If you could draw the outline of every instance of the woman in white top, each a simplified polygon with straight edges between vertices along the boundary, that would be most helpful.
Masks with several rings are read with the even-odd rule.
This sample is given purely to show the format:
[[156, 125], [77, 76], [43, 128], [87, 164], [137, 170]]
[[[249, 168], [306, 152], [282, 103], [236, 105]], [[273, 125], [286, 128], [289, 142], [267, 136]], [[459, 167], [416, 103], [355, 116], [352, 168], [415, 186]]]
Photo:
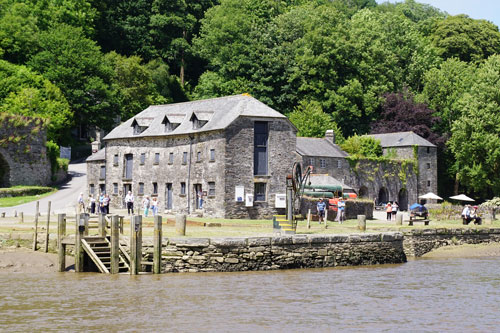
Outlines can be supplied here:
[[392, 210], [391, 215], [392, 213], [393, 220], [396, 220], [396, 215], [398, 211], [399, 207], [398, 203], [396, 202], [394, 202], [392, 206]]
[[156, 197], [153, 197], [151, 203], [151, 208], [153, 216], [156, 216], [158, 211], [158, 202]]

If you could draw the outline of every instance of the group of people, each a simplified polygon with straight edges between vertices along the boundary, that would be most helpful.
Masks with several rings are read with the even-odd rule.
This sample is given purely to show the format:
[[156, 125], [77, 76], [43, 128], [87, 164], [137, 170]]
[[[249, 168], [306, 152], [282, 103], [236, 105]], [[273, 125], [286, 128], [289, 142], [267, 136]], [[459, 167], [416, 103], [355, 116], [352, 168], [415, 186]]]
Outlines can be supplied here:
[[105, 214], [109, 214], [109, 209], [110, 199], [108, 194], [102, 193], [99, 195], [98, 202], [91, 193], [87, 200], [87, 205], [83, 197], [83, 192], [81, 192], [77, 200], [77, 211], [79, 214], [86, 213], [94, 214], [98, 213]]
[[[317, 211], [319, 224], [320, 224], [325, 221], [326, 212], [327, 208], [327, 204], [321, 197], [317, 204]], [[338, 200], [337, 205], [337, 212], [336, 221], [342, 224], [344, 220], [345, 222], [345, 202], [342, 198]]]
[[[143, 198], [142, 202], [142, 206], [144, 213], [145, 218], [149, 215], [149, 211], [151, 210], [153, 216], [156, 216], [158, 213], [158, 198], [154, 196], [151, 200], [147, 195]], [[131, 191], [128, 191], [128, 192], [125, 198], [125, 201], [127, 209], [128, 215], [132, 214], [133, 216], [134, 212], [134, 197]]]
[[385, 209], [387, 214], [387, 221], [396, 220], [396, 216], [399, 209], [399, 206], [397, 201], [391, 202], [390, 201], [385, 205]]
[[479, 214], [478, 210], [478, 206], [472, 206], [468, 204], [464, 206], [464, 208], [461, 215], [463, 220], [463, 224], [467, 225], [472, 221], [474, 221], [474, 224], [482, 225], [482, 219]]

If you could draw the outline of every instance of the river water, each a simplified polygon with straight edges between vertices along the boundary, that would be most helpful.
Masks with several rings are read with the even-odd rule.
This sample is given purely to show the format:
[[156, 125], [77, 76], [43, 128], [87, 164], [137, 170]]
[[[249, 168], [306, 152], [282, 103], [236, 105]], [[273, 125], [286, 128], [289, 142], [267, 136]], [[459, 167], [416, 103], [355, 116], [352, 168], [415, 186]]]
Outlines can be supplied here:
[[249, 331], [253, 332], [356, 331], [495, 332], [500, 330], [500, 257], [484, 257], [480, 258], [419, 259], [403, 264], [358, 267], [260, 272], [171, 274], [134, 276], [124, 275], [115, 276], [92, 273], [52, 273], [48, 274], [0, 273], [0, 331], [18, 332], [41, 331], [55, 331], [206, 332]]

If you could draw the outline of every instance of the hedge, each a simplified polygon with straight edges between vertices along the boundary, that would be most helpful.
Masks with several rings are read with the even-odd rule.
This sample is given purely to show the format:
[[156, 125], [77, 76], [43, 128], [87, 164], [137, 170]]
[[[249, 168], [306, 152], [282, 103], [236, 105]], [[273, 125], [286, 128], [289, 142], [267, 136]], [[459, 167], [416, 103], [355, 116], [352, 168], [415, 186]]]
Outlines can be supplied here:
[[31, 186], [18, 186], [20, 187], [4, 188], [0, 188], [0, 198], [4, 197], [8, 197], [27, 196], [38, 195], [53, 191], [55, 189], [51, 187]]

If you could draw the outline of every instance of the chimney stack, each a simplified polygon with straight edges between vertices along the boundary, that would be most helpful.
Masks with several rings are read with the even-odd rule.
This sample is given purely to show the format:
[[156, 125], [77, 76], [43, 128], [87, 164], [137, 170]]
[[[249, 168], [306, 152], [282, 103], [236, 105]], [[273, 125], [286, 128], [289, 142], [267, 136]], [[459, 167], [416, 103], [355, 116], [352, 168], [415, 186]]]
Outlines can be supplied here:
[[100, 150], [101, 146], [101, 142], [99, 141], [95, 141], [91, 143], [92, 150], [92, 154], [94, 154], [98, 152]]
[[334, 144], [335, 144], [335, 134], [333, 129], [329, 129], [331, 130], [326, 130], [325, 136], [325, 140], [326, 139]]

